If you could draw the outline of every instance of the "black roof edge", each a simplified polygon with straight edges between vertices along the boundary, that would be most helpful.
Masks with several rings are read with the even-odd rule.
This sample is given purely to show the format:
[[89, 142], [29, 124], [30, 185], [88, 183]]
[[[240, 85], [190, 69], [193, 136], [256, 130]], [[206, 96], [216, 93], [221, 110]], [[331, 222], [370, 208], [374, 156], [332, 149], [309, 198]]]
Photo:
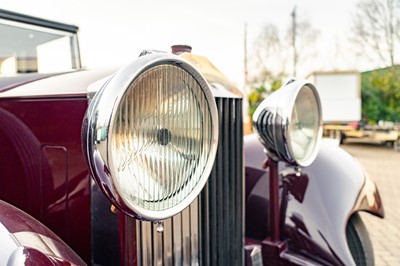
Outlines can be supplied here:
[[53, 21], [40, 18], [23, 14], [15, 12], [2, 9], [0, 9], [0, 19], [10, 20], [12, 21], [25, 23], [37, 26], [40, 26], [53, 29], [65, 31], [72, 33], [77, 33], [79, 28], [77, 26]]

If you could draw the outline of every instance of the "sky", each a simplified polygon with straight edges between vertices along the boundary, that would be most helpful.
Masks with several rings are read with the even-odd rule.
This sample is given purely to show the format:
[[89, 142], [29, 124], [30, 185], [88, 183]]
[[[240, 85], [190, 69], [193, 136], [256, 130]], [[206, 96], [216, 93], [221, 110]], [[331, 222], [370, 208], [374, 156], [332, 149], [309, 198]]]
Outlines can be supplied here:
[[[291, 23], [291, 13], [295, 4], [297, 8], [297, 17], [306, 18], [319, 31], [318, 58], [315, 64], [316, 70], [355, 69], [360, 63], [345, 56], [337, 56], [347, 50], [344, 36], [348, 36], [349, 26], [354, 13], [356, 0], [321, 1], [317, 0], [288, 0], [284, 1], [260, 0], [204, 0], [200, 1], [186, 0], [149, 0], [145, 1], [129, 0], [97, 1], [91, 0], [0, 0], [0, 8], [65, 23], [77, 25], [79, 29], [79, 37], [82, 62], [85, 67], [92, 68], [114, 65], [122, 65], [134, 60], [143, 49], [152, 49], [170, 51], [170, 46], [176, 44], [187, 44], [193, 46], [193, 53], [208, 57], [222, 72], [240, 88], [244, 86], [244, 29], [247, 24], [247, 56], [251, 58], [255, 40], [263, 26], [268, 23], [272, 23], [285, 30]], [[247, 69], [250, 75], [252, 69]]]

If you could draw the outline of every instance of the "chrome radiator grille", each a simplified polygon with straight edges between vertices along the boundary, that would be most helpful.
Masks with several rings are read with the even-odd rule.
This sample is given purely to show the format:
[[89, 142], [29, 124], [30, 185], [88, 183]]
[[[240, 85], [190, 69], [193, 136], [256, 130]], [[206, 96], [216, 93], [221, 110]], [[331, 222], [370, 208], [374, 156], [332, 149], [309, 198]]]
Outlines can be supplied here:
[[243, 233], [244, 229], [243, 210], [243, 132], [242, 109], [242, 99], [232, 98], [216, 98], [219, 116], [219, 144], [214, 166], [208, 181], [200, 196], [186, 209], [181, 213], [163, 222], [163, 233], [157, 233], [157, 225], [147, 222], [137, 222], [137, 237], [138, 265], [243, 265]]

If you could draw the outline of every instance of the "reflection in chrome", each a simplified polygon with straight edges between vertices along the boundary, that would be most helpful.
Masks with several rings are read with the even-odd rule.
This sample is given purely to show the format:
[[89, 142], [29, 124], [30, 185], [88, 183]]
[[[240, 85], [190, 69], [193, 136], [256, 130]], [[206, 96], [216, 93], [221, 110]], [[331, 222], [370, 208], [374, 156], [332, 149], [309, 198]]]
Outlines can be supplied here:
[[172, 216], [186, 208], [198, 195], [205, 184], [213, 165], [218, 143], [218, 116], [215, 100], [205, 78], [191, 65], [177, 56], [166, 54], [149, 54], [140, 57], [129, 65], [119, 71], [103, 84], [102, 88], [95, 94], [90, 104], [83, 130], [86, 152], [92, 173], [97, 183], [118, 209], [124, 213], [142, 220], [158, 221]]
[[199, 248], [198, 243], [199, 239], [198, 208], [198, 198], [181, 213], [163, 221], [163, 233], [158, 232], [159, 223], [143, 222], [137, 222], [138, 256], [138, 261], [137, 265], [199, 265]]
[[261, 141], [266, 148], [270, 157], [276, 160], [283, 160], [287, 162], [301, 166], [309, 166], [315, 159], [319, 149], [319, 144], [322, 137], [322, 116], [321, 105], [317, 90], [313, 85], [305, 81], [291, 80], [264, 100], [258, 107], [253, 116], [253, 126]]

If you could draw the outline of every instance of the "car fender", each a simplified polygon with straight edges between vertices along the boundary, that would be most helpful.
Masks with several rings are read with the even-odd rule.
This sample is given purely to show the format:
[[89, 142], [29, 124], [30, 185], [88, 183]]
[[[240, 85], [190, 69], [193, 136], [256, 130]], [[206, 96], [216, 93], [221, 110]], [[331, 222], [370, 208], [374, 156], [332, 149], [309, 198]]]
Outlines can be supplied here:
[[[285, 221], [284, 226], [284, 235], [291, 240], [293, 248], [321, 258], [334, 264], [354, 265], [347, 243], [345, 231], [348, 220], [352, 214], [358, 211], [365, 211], [380, 217], [384, 216], [383, 206], [376, 186], [359, 162], [342, 149], [334, 145], [323, 142], [316, 160], [309, 166], [301, 170], [301, 176], [297, 179], [293, 173], [293, 178], [287, 178], [289, 192], [286, 200], [287, 208], [283, 216]], [[266, 186], [267, 172], [262, 166], [266, 158], [264, 148], [255, 135], [245, 137], [246, 195], [246, 200], [251, 199], [254, 193], [261, 195], [259, 186]], [[278, 167], [282, 175], [290, 176], [293, 172], [292, 168], [281, 162]], [[246, 217], [246, 222], [257, 219], [260, 215], [255, 217]], [[252, 213], [261, 213], [251, 209], [247, 201], [246, 207]], [[264, 194], [268, 194], [268, 190], [264, 188]]]
[[5, 202], [0, 200], [0, 265], [77, 265], [86, 265], [83, 260], [78, 257], [73, 250], [66, 245], [62, 240], [42, 224], [29, 215], [13, 206]]

